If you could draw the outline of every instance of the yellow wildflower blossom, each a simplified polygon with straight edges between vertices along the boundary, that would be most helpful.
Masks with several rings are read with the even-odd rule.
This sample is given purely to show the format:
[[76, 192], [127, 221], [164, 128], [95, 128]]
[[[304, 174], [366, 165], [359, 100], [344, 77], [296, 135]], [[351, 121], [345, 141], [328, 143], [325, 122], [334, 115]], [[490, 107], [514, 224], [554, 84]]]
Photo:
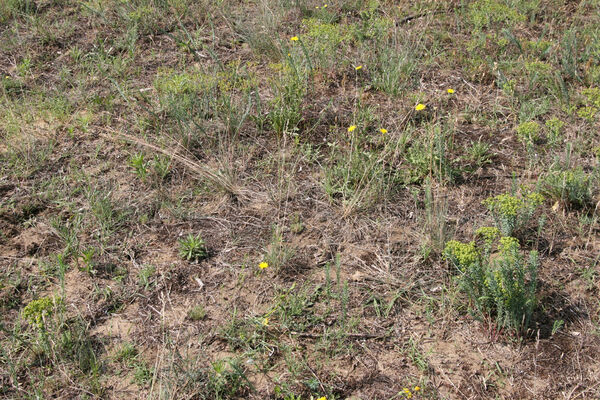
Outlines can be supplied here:
[[387, 129], [383, 128], [381, 128], [380, 131], [383, 135], [384, 134], [388, 133]]
[[268, 326], [269, 322], [269, 318], [264, 318], [262, 321], [262, 325], [264, 326]]
[[454, 89], [450, 88], [448, 90], [447, 88], [447, 93], [450, 94], [454, 94], [455, 90], [454, 92]]
[[262, 262], [259, 264], [259, 268], [262, 269], [260, 270], [268, 268], [268, 266], [269, 266], [267, 262]]
[[415, 386], [413, 390], [416, 392], [418, 392], [421, 388], [419, 386]]
[[358, 65], [360, 66], [356, 66], [355, 69], [355, 70], [359, 71], [358, 70], [362, 69], [362, 65]]
[[299, 40], [298, 36], [294, 36], [289, 39], [292, 41], [297, 41]]
[[416, 105], [415, 108], [416, 111], [421, 111], [425, 109], [427, 105], [420, 103]]
[[348, 132], [352, 132], [356, 129], [356, 125], [350, 125], [352, 126], [348, 127]]

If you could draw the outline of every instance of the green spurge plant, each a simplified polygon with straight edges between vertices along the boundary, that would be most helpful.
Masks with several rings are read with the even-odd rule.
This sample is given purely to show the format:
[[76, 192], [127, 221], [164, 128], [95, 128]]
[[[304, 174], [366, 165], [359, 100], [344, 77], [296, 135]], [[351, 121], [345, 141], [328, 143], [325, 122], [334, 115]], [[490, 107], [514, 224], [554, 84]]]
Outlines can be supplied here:
[[23, 317], [27, 320], [33, 324], [40, 326], [42, 325], [43, 317], [51, 312], [53, 305], [51, 298], [41, 298], [43, 299], [34, 300], [25, 307], [23, 311]]
[[495, 319], [498, 328], [521, 332], [528, 327], [536, 304], [537, 271], [538, 263], [537, 252], [532, 251], [527, 262], [521, 253], [518, 239], [511, 237], [500, 237], [496, 253], [492, 252], [500, 232], [495, 228], [484, 227], [477, 231], [477, 236], [482, 239], [482, 244], [478, 246], [475, 242], [463, 243], [455, 240], [447, 242], [444, 252], [444, 257], [450, 261], [460, 272], [459, 280], [461, 288], [469, 297], [476, 312], [485, 317]]
[[497, 227], [503, 236], [512, 236], [513, 233], [525, 227], [537, 209], [544, 202], [544, 197], [540, 194], [536, 192], [532, 192], [524, 195], [518, 196], [507, 194], [503, 194], [485, 199], [483, 203], [491, 213], [495, 221]]
[[40, 328], [44, 326], [45, 318], [53, 314], [55, 304], [60, 304], [62, 300], [59, 298], [54, 299], [50, 297], [44, 297], [39, 299], [31, 301], [23, 310], [22, 313], [23, 317], [30, 323]]
[[525, 144], [532, 144], [538, 142], [540, 139], [541, 126], [535, 121], [529, 121], [521, 123], [517, 126], [516, 130], [519, 140]]

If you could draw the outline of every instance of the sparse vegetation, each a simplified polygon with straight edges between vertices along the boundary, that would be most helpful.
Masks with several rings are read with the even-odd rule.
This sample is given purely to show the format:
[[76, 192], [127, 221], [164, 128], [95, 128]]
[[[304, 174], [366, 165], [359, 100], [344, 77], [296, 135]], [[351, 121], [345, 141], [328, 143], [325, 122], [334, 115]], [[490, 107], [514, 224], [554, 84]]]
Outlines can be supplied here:
[[392, 1], [234, 0], [0, 0], [0, 398], [162, 399], [267, 399], [285, 400], [509, 398], [600, 398], [600, 278], [600, 3], [596, 0], [563, 2], [555, 0]]

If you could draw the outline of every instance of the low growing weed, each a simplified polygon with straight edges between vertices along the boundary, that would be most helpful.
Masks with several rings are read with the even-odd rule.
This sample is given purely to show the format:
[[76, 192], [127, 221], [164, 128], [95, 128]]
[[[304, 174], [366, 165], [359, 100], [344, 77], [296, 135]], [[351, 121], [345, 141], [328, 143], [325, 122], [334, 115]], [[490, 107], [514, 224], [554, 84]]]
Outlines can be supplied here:
[[198, 261], [206, 257], [207, 253], [204, 241], [200, 235], [195, 235], [190, 234], [187, 236], [179, 240], [179, 253], [180, 257], [188, 261]]

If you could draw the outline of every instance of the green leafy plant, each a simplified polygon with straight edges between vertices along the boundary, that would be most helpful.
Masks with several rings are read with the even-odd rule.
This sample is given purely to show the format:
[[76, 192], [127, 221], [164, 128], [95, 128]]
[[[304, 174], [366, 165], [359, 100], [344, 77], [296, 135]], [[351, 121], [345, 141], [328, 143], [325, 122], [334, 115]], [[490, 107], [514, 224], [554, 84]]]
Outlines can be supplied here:
[[305, 79], [293, 63], [290, 67], [285, 67], [279, 80], [273, 82], [277, 95], [270, 103], [270, 109], [267, 118], [272, 128], [279, 137], [286, 133], [292, 133], [296, 132], [298, 125], [302, 120], [301, 106], [306, 92], [306, 84]]
[[151, 280], [152, 276], [156, 273], [156, 269], [153, 265], [148, 265], [141, 269], [138, 274], [138, 280], [139, 286], [142, 286], [146, 290], [151, 286], [152, 282]]
[[474, 26], [476, 30], [481, 30], [484, 28], [488, 28], [494, 25], [502, 23], [511, 26], [519, 22], [523, 22], [526, 20], [526, 16], [519, 12], [518, 8], [509, 6], [506, 2], [495, 0], [477, 0], [469, 5], [468, 12], [469, 17], [468, 19]]
[[304, 51], [310, 55], [310, 59], [314, 61], [316, 69], [326, 69], [330, 68], [342, 58], [337, 56], [338, 52], [342, 44], [350, 39], [351, 35], [345, 25], [326, 22], [317, 18], [308, 18], [303, 21], [304, 28], [306, 29], [305, 42], [302, 40], [297, 41], [299, 45], [305, 46]]
[[555, 117], [547, 120], [545, 123], [546, 128], [548, 132], [548, 141], [550, 145], [554, 145], [558, 143], [562, 138], [563, 131], [565, 123], [559, 119]]
[[154, 173], [161, 183], [167, 176], [171, 172], [172, 162], [170, 157], [162, 155], [155, 155], [153, 160], [152, 167]]
[[536, 143], [540, 141], [541, 137], [541, 126], [535, 121], [527, 121], [529, 122], [524, 122], [518, 125], [516, 129], [517, 135], [520, 141], [527, 145]]
[[82, 263], [83, 264], [80, 269], [85, 272], [91, 275], [95, 275], [94, 262], [94, 256], [96, 252], [95, 248], [90, 247], [82, 250], [80, 256]]
[[491, 163], [492, 155], [490, 151], [491, 145], [480, 140], [473, 143], [467, 150], [466, 158], [469, 162], [477, 167], [483, 167], [483, 166]]
[[399, 49], [392, 47], [381, 47], [372, 63], [375, 67], [373, 68], [372, 81], [373, 87], [391, 95], [398, 96], [415, 84], [415, 76], [418, 71], [420, 63], [417, 50], [409, 47], [405, 47], [403, 42], [403, 46]]
[[188, 261], [198, 261], [206, 257], [207, 253], [204, 240], [202, 239], [200, 235], [195, 235], [190, 234], [187, 236], [179, 240], [179, 255], [184, 259]]
[[452, 181], [459, 176], [459, 170], [455, 168], [453, 160], [449, 156], [452, 150], [452, 127], [446, 124], [441, 124], [435, 123], [426, 125], [429, 135], [418, 135], [411, 140], [410, 145], [406, 150], [404, 157], [410, 167], [405, 178], [406, 183], [412, 183], [421, 182], [427, 177], [435, 177], [441, 181]]
[[510, 236], [514, 233], [525, 227], [535, 212], [544, 201], [544, 197], [540, 194], [536, 192], [532, 192], [525, 195], [517, 196], [507, 194], [503, 194], [488, 198], [482, 202], [488, 208], [494, 219], [497, 227], [504, 236]]
[[154, 371], [153, 368], [149, 367], [147, 363], [143, 361], [138, 361], [134, 366], [134, 372], [133, 381], [138, 385], [144, 387], [148, 385], [151, 381], [153, 376]]
[[566, 170], [551, 171], [543, 180], [545, 194], [552, 198], [560, 201], [572, 207], [579, 208], [587, 206], [592, 203], [593, 181], [592, 177], [583, 171], [582, 167], [578, 167]]
[[53, 314], [56, 304], [60, 304], [61, 300], [60, 298], [44, 297], [39, 299], [34, 300], [29, 303], [25, 307], [22, 312], [23, 318], [31, 324], [40, 328], [44, 326], [46, 318]]
[[135, 360], [139, 353], [136, 347], [131, 343], [124, 343], [117, 351], [114, 357], [116, 361], [132, 364]]
[[543, 86], [549, 82], [552, 78], [552, 66], [548, 63], [536, 60], [531, 62], [525, 62], [525, 69], [528, 74], [530, 88], [534, 90], [537, 85]]
[[589, 88], [583, 89], [581, 93], [583, 97], [582, 102], [583, 106], [579, 108], [577, 112], [578, 116], [584, 119], [590, 123], [593, 123], [596, 117], [600, 111], [600, 88], [597, 88]]
[[324, 169], [324, 189], [331, 199], [340, 199], [345, 206], [350, 208], [361, 207], [366, 207], [373, 204], [385, 192], [386, 180], [386, 173], [381, 162], [376, 153], [357, 149], [349, 151], [339, 151], [335, 150], [332, 156], [331, 165]]
[[484, 228], [477, 231], [483, 239], [483, 244], [477, 245], [474, 241], [466, 243], [453, 240], [447, 243], [443, 255], [456, 267], [460, 274], [459, 279], [460, 287], [468, 296], [475, 311], [485, 318], [493, 319], [499, 329], [506, 329], [517, 332], [523, 332], [529, 325], [536, 303], [537, 274], [538, 262], [537, 252], [531, 251], [527, 261], [521, 253], [518, 239], [511, 237], [500, 237], [496, 253], [492, 253], [498, 232], [491, 228]]
[[18, 15], [22, 13], [26, 14], [30, 14], [35, 12], [37, 8], [37, 3], [33, 0], [3, 0], [0, 4], [0, 23], [3, 23], [7, 21], [11, 18], [14, 18]]

